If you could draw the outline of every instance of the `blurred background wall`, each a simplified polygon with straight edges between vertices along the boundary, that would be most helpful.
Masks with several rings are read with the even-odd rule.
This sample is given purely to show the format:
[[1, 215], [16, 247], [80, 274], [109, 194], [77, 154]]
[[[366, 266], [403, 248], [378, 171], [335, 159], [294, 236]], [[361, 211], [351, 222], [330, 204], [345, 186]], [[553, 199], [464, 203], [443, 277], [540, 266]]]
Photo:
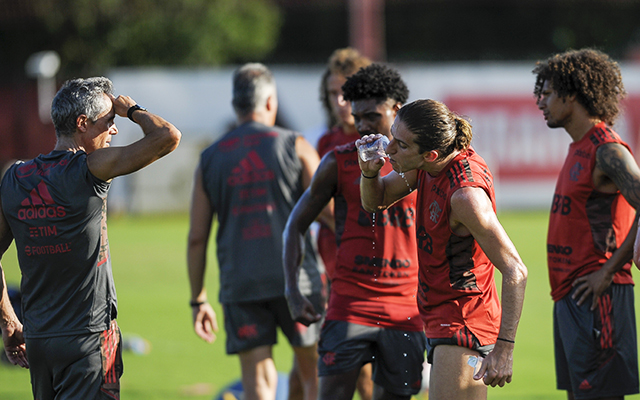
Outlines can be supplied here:
[[[351, 45], [376, 60], [396, 66], [409, 85], [411, 99], [432, 98], [445, 102], [452, 110], [469, 117], [475, 131], [473, 144], [487, 160], [495, 174], [500, 208], [546, 208], [550, 203], [555, 179], [570, 139], [563, 130], [548, 130], [532, 96], [534, 77], [531, 72], [536, 61], [570, 48], [593, 47], [603, 50], [620, 62], [628, 95], [625, 104], [626, 112], [614, 128], [638, 151], [640, 92], [640, 0], [293, 0], [93, 0], [0, 0], [0, 165], [6, 165], [16, 159], [26, 159], [50, 151], [56, 141], [51, 122], [39, 112], [46, 87], [43, 73], [25, 68], [42, 51], [51, 51], [60, 57], [52, 82], [56, 88], [68, 78], [104, 75], [113, 79], [117, 92], [128, 95], [175, 124], [184, 134], [179, 149], [159, 162], [130, 176], [116, 179], [109, 199], [111, 211], [139, 213], [188, 210], [192, 176], [200, 151], [233, 126], [234, 118], [230, 103], [232, 71], [243, 62], [259, 61], [269, 65], [277, 79], [280, 101], [279, 123], [303, 133], [313, 145], [325, 128], [318, 90], [325, 61], [334, 49]], [[119, 132], [113, 144], [126, 144], [140, 137], [139, 128], [125, 119], [117, 119]]]

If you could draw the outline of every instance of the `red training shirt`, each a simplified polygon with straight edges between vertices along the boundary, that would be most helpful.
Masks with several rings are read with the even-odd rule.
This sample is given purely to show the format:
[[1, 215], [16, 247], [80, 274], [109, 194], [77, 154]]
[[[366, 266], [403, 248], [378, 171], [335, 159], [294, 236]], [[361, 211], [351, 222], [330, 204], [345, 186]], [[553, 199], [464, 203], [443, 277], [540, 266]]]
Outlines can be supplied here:
[[419, 307], [427, 338], [449, 338], [465, 326], [478, 338], [482, 346], [495, 343], [501, 322], [501, 308], [494, 279], [494, 266], [471, 235], [465, 237], [457, 236], [451, 231], [449, 219], [451, 209], [450, 200], [453, 193], [460, 188], [469, 187], [480, 187], [488, 194], [495, 212], [495, 198], [492, 175], [484, 160], [471, 148], [457, 156], [435, 177], [424, 171], [418, 172], [418, 199], [417, 234], [418, 254], [420, 265]]
[[[571, 291], [573, 282], [576, 278], [598, 270], [612, 255], [625, 239], [633, 223], [635, 211], [627, 202], [619, 191], [615, 193], [604, 193], [596, 191], [593, 184], [593, 173], [596, 163], [596, 151], [599, 146], [608, 143], [619, 143], [630, 149], [616, 133], [603, 123], [598, 123], [581, 140], [571, 143], [567, 157], [558, 178], [550, 215], [547, 243], [548, 265], [552, 299], [557, 302]], [[631, 273], [631, 258], [614, 277], [613, 282], [619, 284], [633, 284]]]
[[[360, 189], [361, 171], [358, 164], [358, 153], [354, 143], [337, 147], [334, 151], [338, 168], [338, 186], [335, 201], [336, 232], [338, 247], [336, 269], [333, 275], [326, 320], [340, 320], [360, 324], [409, 331], [420, 331], [422, 327], [417, 306], [416, 294], [418, 282], [418, 264], [415, 237], [415, 213], [416, 197], [414, 193], [401, 200], [388, 209], [374, 214], [365, 211], [361, 206]], [[392, 170], [387, 162], [380, 173], [384, 176]]]
[[[329, 227], [321, 223], [317, 238], [318, 250], [324, 264], [327, 275], [330, 280], [335, 269], [337, 247], [335, 234]], [[357, 133], [351, 134], [346, 134], [340, 125], [335, 127], [323, 134], [318, 141], [317, 148], [318, 153], [321, 158], [327, 153], [331, 151], [337, 146], [353, 142], [360, 137]]]

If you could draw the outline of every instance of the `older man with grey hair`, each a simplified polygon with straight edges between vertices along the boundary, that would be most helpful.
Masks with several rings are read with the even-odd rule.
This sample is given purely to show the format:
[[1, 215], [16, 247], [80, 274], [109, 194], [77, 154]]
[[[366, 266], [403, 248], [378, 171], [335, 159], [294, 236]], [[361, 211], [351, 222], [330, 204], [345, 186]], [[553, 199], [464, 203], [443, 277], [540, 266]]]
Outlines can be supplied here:
[[[53, 151], [29, 161], [16, 163], [7, 170], [0, 187], [0, 259], [15, 238], [22, 279], [21, 286], [24, 329], [9, 302], [2, 269], [0, 265], [0, 326], [8, 359], [13, 363], [30, 369], [33, 395], [37, 399], [119, 399], [119, 381], [122, 370], [120, 331], [116, 323], [117, 305], [107, 234], [106, 200], [112, 178], [139, 170], [174, 150], [180, 141], [181, 133], [170, 123], [140, 106], [128, 96], [114, 96], [112, 84], [106, 77], [68, 80], [53, 99], [51, 114], [58, 140]], [[110, 147], [111, 137], [119, 132], [115, 123], [116, 116], [127, 117], [142, 128], [144, 137], [128, 146]]]
[[[214, 342], [217, 329], [216, 314], [209, 303], [204, 283], [207, 247], [213, 219], [217, 216], [218, 226], [216, 240], [220, 279], [219, 300], [224, 311], [227, 354], [239, 354], [242, 373], [242, 383], [245, 400], [276, 398], [277, 374], [272, 356], [272, 347], [276, 342], [278, 325], [288, 339], [294, 351], [306, 399], [315, 399], [317, 395], [317, 357], [318, 323], [307, 328], [291, 319], [284, 293], [284, 273], [282, 261], [282, 233], [290, 212], [308, 185], [319, 163], [319, 158], [315, 150], [300, 134], [275, 126], [278, 105], [275, 82], [272, 74], [263, 64], [246, 64], [234, 72], [233, 79], [233, 105], [239, 126], [202, 152], [195, 176], [188, 243], [188, 270], [191, 289], [191, 302], [195, 333], [205, 341]], [[303, 271], [299, 274], [300, 283], [319, 314], [324, 310], [321, 276], [312, 244], [308, 237]]]

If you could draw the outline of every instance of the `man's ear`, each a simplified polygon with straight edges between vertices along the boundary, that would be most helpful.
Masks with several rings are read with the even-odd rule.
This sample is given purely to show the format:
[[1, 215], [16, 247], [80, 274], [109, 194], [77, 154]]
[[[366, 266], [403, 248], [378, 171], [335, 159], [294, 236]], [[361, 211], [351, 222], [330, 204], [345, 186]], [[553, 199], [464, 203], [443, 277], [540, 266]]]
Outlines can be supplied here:
[[268, 111], [272, 111], [276, 109], [274, 108], [277, 107], [277, 98], [273, 95], [269, 95], [266, 102], [266, 108]]
[[575, 93], [571, 94], [566, 96], [562, 99], [564, 103], [568, 102], [570, 103], [575, 102], [577, 98], [577, 94]]
[[82, 114], [77, 117], [76, 122], [76, 129], [82, 132], [86, 132], [88, 128], [89, 119], [88, 118], [85, 114]]
[[396, 102], [393, 106], [392, 108], [394, 116], [395, 119], [395, 117], [402, 106], [402, 103], [398, 102]]
[[437, 160], [439, 156], [439, 154], [438, 150], [432, 150], [424, 153], [423, 154], [423, 158], [425, 162], [429, 162], [429, 163], [433, 162]]

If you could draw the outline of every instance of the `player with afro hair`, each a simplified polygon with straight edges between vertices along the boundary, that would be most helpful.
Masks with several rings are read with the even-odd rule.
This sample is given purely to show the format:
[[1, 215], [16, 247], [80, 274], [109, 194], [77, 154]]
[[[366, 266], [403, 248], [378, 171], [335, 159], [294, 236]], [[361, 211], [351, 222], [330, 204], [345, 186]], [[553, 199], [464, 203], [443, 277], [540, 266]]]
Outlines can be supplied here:
[[537, 75], [534, 90], [535, 96], [539, 99], [542, 93], [544, 82], [548, 81], [561, 99], [576, 94], [576, 100], [585, 107], [591, 117], [596, 117], [610, 125], [614, 123], [620, 111], [619, 102], [626, 94], [618, 64], [607, 55], [597, 50], [588, 49], [573, 50], [553, 56], [545, 61], [539, 61], [532, 72]]
[[[640, 170], [628, 144], [614, 131], [613, 124], [620, 113], [620, 100], [626, 95], [618, 64], [602, 52], [587, 48], [558, 54], [536, 64], [532, 72], [537, 76], [534, 91], [537, 105], [549, 128], [563, 128], [572, 140], [554, 190], [547, 237], [547, 260], [552, 298], [554, 302], [553, 315], [556, 380], [557, 389], [566, 391], [569, 399], [599, 399], [622, 398], [639, 392], [637, 332], [635, 321], [634, 284], [632, 277], [633, 243], [636, 239], [640, 201]], [[558, 248], [566, 249], [559, 255]]]
[[379, 99], [379, 103], [392, 99], [403, 105], [407, 101], [409, 94], [409, 90], [398, 72], [394, 69], [382, 64], [376, 63], [360, 69], [356, 74], [352, 75], [342, 87], [345, 100], [353, 102], [355, 101], [371, 99]]

